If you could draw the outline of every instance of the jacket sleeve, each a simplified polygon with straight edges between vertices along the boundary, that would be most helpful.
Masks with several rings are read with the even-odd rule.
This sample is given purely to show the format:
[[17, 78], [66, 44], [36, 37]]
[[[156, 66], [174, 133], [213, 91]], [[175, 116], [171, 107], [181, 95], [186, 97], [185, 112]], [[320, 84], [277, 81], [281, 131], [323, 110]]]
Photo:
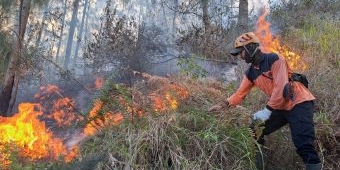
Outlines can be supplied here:
[[246, 76], [244, 76], [238, 89], [234, 94], [230, 96], [227, 100], [231, 106], [235, 106], [240, 104], [244, 99], [250, 91], [254, 85]]
[[270, 110], [277, 109], [282, 109], [281, 107], [285, 105], [285, 102], [287, 102], [283, 97], [283, 91], [284, 87], [288, 82], [288, 70], [286, 61], [284, 59], [280, 58], [280, 59], [274, 62], [271, 68], [273, 79], [273, 88], [272, 93], [270, 96], [270, 98], [267, 104], [267, 108]]

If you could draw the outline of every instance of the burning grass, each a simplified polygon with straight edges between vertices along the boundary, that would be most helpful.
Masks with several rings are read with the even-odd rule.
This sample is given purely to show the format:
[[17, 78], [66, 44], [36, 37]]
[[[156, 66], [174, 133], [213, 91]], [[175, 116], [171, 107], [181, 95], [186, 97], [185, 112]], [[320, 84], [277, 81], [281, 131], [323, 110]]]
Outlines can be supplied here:
[[[129, 94], [130, 103], [138, 103], [139, 107], [145, 109], [141, 117], [127, 116], [124, 122], [110, 129], [100, 131], [100, 134], [85, 141], [81, 153], [85, 160], [98, 160], [92, 166], [103, 169], [126, 168], [147, 169], [254, 169], [253, 155], [254, 149], [254, 143], [249, 133], [246, 129], [249, 118], [249, 113], [262, 108], [267, 98], [256, 89], [248, 96], [243, 105], [249, 109], [239, 107], [226, 111], [222, 114], [213, 115], [206, 111], [212, 104], [226, 98], [236, 89], [232, 83], [226, 87], [215, 81], [199, 81], [182, 77], [168, 79], [166, 78], [153, 77], [150, 81], [137, 85]], [[338, 23], [331, 24], [326, 21], [315, 21], [321, 25], [311, 24], [302, 29], [294, 30], [285, 40], [288, 45], [294, 49], [301, 47], [300, 53], [305, 62], [302, 66], [302, 70], [308, 77], [311, 83], [310, 89], [317, 97], [316, 104], [315, 120], [317, 139], [316, 143], [322, 160], [324, 169], [339, 169], [339, 119], [339, 73], [338, 49], [339, 39], [331, 39], [333, 43], [327, 43], [323, 37], [339, 37]], [[295, 148], [291, 141], [289, 129], [285, 127], [271, 135], [267, 140], [269, 145], [266, 151], [268, 157], [267, 168], [272, 169], [290, 169], [303, 168], [303, 163], [295, 152]], [[189, 96], [179, 100], [176, 107], [170, 107], [166, 110], [154, 109], [146, 97], [149, 93], [148, 89], [159, 89], [169, 84], [176, 84], [187, 90]], [[74, 166], [81, 165], [85, 162], [74, 162]], [[160, 106], [171, 106], [169, 100], [168, 103]], [[161, 90], [154, 94], [162, 94]], [[103, 159], [96, 159], [98, 156]], [[258, 104], [262, 101], [263, 105]]]
[[43, 114], [41, 105], [37, 104], [25, 103], [19, 104], [19, 113], [12, 117], [7, 118], [5, 117], [0, 117], [0, 133], [1, 137], [0, 142], [0, 157], [1, 161], [0, 168], [5, 169], [12, 167], [10, 165], [12, 161], [10, 157], [17, 154], [18, 158], [28, 161], [41, 160], [55, 160], [67, 155], [68, 153], [67, 149], [64, 147], [61, 139], [55, 137], [51, 131], [47, 129], [44, 122], [39, 122], [38, 116], [41, 116]]
[[[57, 161], [49, 165], [43, 165], [39, 163], [32, 167], [46, 167], [53, 169], [162, 169], [255, 169], [254, 160], [254, 154], [256, 145], [247, 128], [250, 122], [250, 113], [263, 107], [258, 101], [265, 101], [264, 94], [257, 90], [253, 91], [243, 103], [248, 109], [240, 106], [217, 113], [207, 113], [209, 107], [230, 95], [234, 91], [236, 86], [232, 83], [226, 86], [214, 80], [207, 80], [201, 81], [179, 76], [169, 78], [153, 76], [147, 76], [145, 80], [131, 87], [121, 84], [106, 84], [99, 98], [95, 101], [88, 117], [83, 120], [84, 128], [82, 134], [76, 142], [80, 146], [74, 148], [75, 158], [70, 164], [66, 164], [62, 161]], [[265, 152], [268, 156], [268, 167], [277, 168], [289, 166], [291, 168], [301, 167], [302, 163], [297, 155], [289, 137], [289, 131], [285, 128], [270, 136], [267, 143], [271, 143]], [[315, 120], [319, 123], [328, 122], [329, 126], [318, 127], [318, 133], [323, 132], [319, 139], [318, 143], [323, 154], [328, 153], [330, 148], [325, 147], [335, 140], [330, 133], [333, 127], [328, 117], [319, 117]], [[23, 161], [17, 160], [16, 164], [10, 166], [23, 168], [17, 164]], [[330, 161], [325, 164], [330, 166]], [[328, 158], [322, 154], [323, 158]]]
[[[71, 164], [61, 167], [65, 169], [84, 169], [86, 165], [88, 169], [170, 169], [242, 169], [255, 168], [253, 160], [255, 144], [247, 128], [249, 121], [249, 110], [242, 107], [238, 107], [223, 111], [224, 113], [216, 114], [208, 113], [207, 109], [219, 99], [223, 99], [226, 88], [216, 81], [198, 81], [183, 77], [169, 78], [150, 76], [147, 80], [137, 84], [132, 89], [123, 85], [107, 84], [99, 100], [102, 101], [101, 108], [98, 112], [98, 118], [102, 119], [101, 113], [121, 111], [123, 118], [121, 122], [109, 128], [94, 124], [98, 130], [96, 135], [82, 142], [79, 158]], [[155, 96], [164, 103], [156, 106]]]

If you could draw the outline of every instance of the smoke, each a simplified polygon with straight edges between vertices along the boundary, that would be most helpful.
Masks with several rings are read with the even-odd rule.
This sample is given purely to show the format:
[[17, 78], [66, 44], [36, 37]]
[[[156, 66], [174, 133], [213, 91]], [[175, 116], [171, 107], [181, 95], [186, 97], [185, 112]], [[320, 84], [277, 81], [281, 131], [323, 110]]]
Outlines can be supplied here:
[[272, 6], [274, 6], [282, 3], [283, 2], [287, 2], [291, 0], [250, 0], [249, 3], [249, 10], [254, 10], [255, 14], [256, 15], [261, 14], [263, 12], [263, 8], [271, 9], [269, 8]]
[[254, 9], [254, 10], [256, 13], [260, 13], [263, 8], [268, 8], [269, 10], [270, 6], [279, 4], [283, 2], [287, 2], [291, 0], [250, 0], [249, 3], [249, 9]]
[[255, 13], [256, 13], [255, 16], [257, 13], [261, 13], [261, 10], [264, 8], [269, 8], [270, 4], [270, 0], [253, 0], [249, 1], [249, 7], [250, 11], [252, 9], [254, 9]]
[[65, 146], [66, 146], [68, 150], [70, 150], [76, 146], [78, 145], [78, 143], [82, 141], [86, 136], [82, 133], [77, 133], [73, 135], [70, 139], [65, 142]]

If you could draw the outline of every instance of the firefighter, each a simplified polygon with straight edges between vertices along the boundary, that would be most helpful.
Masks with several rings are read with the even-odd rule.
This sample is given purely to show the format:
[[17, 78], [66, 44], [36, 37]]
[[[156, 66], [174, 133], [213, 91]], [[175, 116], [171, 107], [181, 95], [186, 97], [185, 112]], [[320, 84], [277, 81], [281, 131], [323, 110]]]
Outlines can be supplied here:
[[262, 53], [259, 47], [259, 40], [253, 32], [249, 32], [243, 34], [235, 40], [234, 47], [229, 54], [234, 56], [238, 56], [243, 60], [250, 65], [243, 78], [237, 91], [226, 100], [211, 107], [208, 111], [217, 111], [230, 106], [235, 106], [240, 104], [255, 85], [266, 94], [269, 98], [265, 108], [253, 114], [253, 120], [259, 120], [264, 122], [264, 128], [260, 137], [259, 135], [257, 142], [262, 145], [265, 143], [264, 136], [268, 135], [284, 126], [284, 125], [289, 124], [292, 140], [296, 148], [296, 151], [305, 164], [307, 170], [320, 170], [322, 166], [317, 152], [314, 146], [315, 134], [313, 119], [314, 105], [313, 101], [315, 98], [305, 85], [298, 81], [292, 81], [291, 78], [292, 73], [287, 64], [284, 58], [274, 53]]

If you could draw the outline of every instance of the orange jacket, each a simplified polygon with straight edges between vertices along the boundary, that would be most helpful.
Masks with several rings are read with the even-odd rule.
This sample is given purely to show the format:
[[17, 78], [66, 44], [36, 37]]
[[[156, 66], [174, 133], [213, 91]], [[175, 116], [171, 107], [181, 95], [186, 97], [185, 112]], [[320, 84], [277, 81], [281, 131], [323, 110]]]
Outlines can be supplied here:
[[237, 91], [227, 99], [230, 105], [234, 106], [240, 104], [250, 91], [254, 85], [255, 86], [262, 90], [264, 93], [268, 95], [269, 99], [267, 103], [267, 108], [271, 110], [277, 109], [278, 110], [290, 110], [297, 104], [306, 101], [314, 100], [315, 98], [311, 93], [302, 83], [294, 81], [292, 82], [292, 86], [294, 90], [295, 99], [285, 99], [283, 96], [283, 91], [284, 87], [289, 81], [289, 76], [291, 72], [284, 58], [274, 53], [268, 54], [263, 54], [259, 66], [251, 65], [247, 71]]

